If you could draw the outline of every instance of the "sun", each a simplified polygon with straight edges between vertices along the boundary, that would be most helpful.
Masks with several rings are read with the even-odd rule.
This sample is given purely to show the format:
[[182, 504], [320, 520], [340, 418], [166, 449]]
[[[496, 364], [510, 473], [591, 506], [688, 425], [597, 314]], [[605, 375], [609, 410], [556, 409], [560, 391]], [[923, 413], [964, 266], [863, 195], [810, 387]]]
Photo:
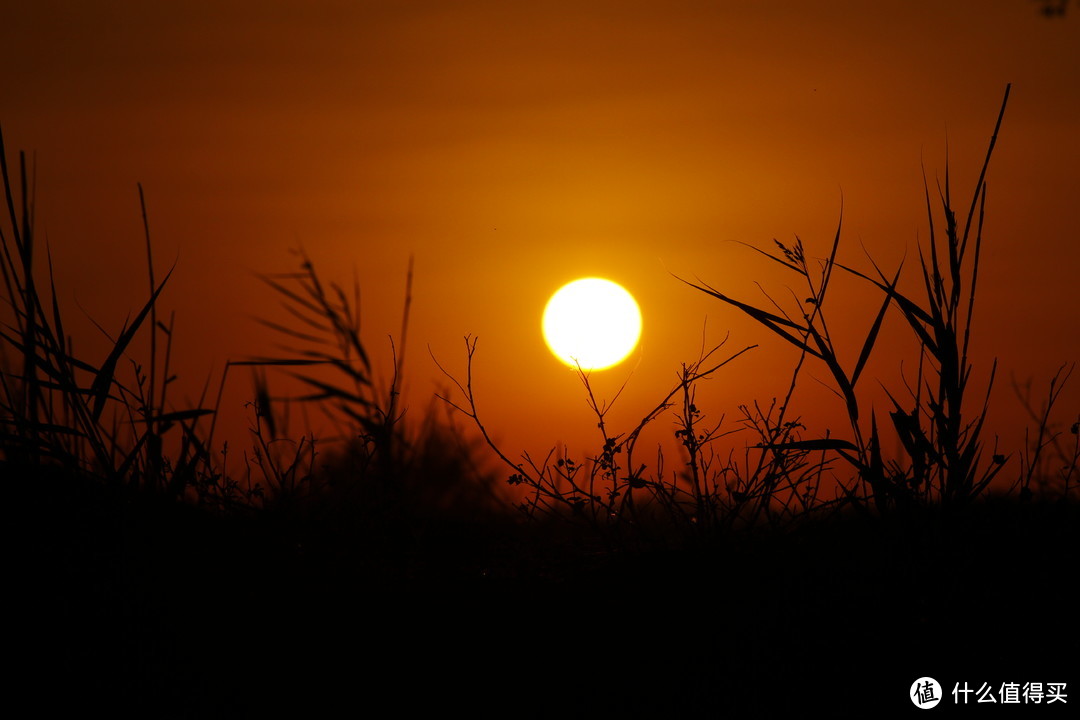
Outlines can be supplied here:
[[614, 366], [626, 358], [638, 343], [642, 325], [640, 310], [632, 295], [617, 283], [601, 278], [592, 277], [575, 280], [563, 286], [548, 301], [543, 314], [542, 327], [544, 338], [551, 352], [566, 365], [584, 370], [600, 370]]

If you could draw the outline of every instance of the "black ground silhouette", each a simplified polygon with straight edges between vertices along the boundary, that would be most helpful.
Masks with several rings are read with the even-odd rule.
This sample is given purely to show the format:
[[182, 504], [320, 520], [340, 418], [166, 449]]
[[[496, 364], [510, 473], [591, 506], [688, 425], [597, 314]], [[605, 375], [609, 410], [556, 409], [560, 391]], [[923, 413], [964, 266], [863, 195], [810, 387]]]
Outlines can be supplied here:
[[18, 641], [9, 647], [17, 668], [13, 687], [43, 711], [93, 709], [140, 717], [233, 717], [289, 707], [304, 714], [459, 710], [479, 714], [608, 714], [621, 710], [678, 716], [697, 711], [768, 717], [821, 709], [887, 716], [916, 709], [904, 696], [916, 677], [983, 683], [1075, 680], [1068, 653], [1078, 642], [1073, 613], [1073, 506], [985, 501], [948, 520], [933, 511], [883, 521], [846, 517], [778, 532], [726, 538], [709, 547], [599, 551], [540, 529], [458, 518], [405, 541], [404, 534], [344, 543], [319, 526], [283, 528], [268, 516], [224, 518], [140, 493], [107, 489], [43, 470], [5, 480], [11, 629]]

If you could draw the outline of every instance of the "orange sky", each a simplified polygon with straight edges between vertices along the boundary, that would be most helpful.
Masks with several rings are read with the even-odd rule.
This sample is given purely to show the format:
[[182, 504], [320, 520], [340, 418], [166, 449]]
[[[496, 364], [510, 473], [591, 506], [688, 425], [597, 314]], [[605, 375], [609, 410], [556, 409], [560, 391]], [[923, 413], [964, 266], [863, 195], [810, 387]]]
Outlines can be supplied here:
[[[154, 3], [116, 1], [2, 3], [0, 27], [0, 118], [8, 148], [37, 151], [38, 232], [50, 242], [66, 308], [73, 317], [85, 311], [114, 330], [146, 294], [136, 182], [146, 191], [159, 267], [178, 259], [163, 307], [176, 310], [181, 370], [195, 389], [226, 360], [266, 352], [274, 336], [249, 318], [275, 313], [253, 273], [292, 270], [289, 248], [302, 245], [327, 276], [347, 282], [354, 264], [363, 285], [365, 331], [374, 355], [389, 357], [388, 333], [397, 333], [408, 257], [417, 258], [407, 370], [412, 414], [422, 414], [442, 381], [425, 345], [450, 369], [464, 371], [463, 334], [480, 337], [474, 382], [489, 426], [512, 455], [566, 441], [578, 448], [594, 429], [577, 378], [543, 349], [539, 317], [549, 294], [575, 276], [602, 275], [624, 284], [643, 306], [644, 336], [638, 360], [594, 377], [599, 395], [609, 397], [637, 369], [611, 417], [617, 430], [653, 406], [673, 383], [680, 362], [695, 358], [706, 317], [708, 342], [731, 332], [730, 349], [763, 345], [709, 383], [706, 411], [735, 419], [737, 405], [783, 393], [795, 355], [751, 323], [671, 277], [697, 277], [738, 297], [763, 302], [754, 280], [782, 297], [785, 279], [765, 260], [731, 240], [766, 246], [801, 235], [810, 255], [825, 255], [844, 206], [842, 260], [866, 268], [860, 244], [887, 268], [907, 257], [912, 270], [917, 238], [926, 236], [921, 173], [941, 177], [948, 137], [955, 193], [968, 197], [1007, 82], [1014, 88], [990, 176], [982, 302], [977, 309], [977, 372], [1000, 358], [995, 417], [1003, 434], [1016, 433], [1018, 411], [1009, 376], [1045, 382], [1060, 364], [1080, 358], [1075, 284], [1080, 252], [1072, 203], [1080, 186], [1080, 6], [1063, 18], [1045, 19], [1028, 0], [848, 2], [210, 2]], [[834, 291], [832, 313], [857, 331], [873, 317], [864, 288], [849, 281]], [[836, 411], [827, 394], [809, 385], [800, 399], [806, 418]], [[895, 388], [898, 359], [883, 352], [874, 374]], [[247, 386], [239, 381], [225, 411], [242, 418]], [[907, 339], [895, 321], [885, 331]]]

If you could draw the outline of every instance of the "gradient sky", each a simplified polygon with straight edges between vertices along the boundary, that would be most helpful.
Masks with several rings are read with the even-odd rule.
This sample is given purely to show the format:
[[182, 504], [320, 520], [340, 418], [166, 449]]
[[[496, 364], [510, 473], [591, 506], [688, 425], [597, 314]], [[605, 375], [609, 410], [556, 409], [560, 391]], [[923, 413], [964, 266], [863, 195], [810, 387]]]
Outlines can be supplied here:
[[[177, 261], [162, 307], [177, 310], [177, 361], [193, 395], [226, 359], [265, 353], [275, 338], [251, 316], [279, 317], [253, 273], [294, 270], [290, 248], [302, 246], [328, 278], [348, 282], [355, 266], [363, 288], [364, 329], [374, 356], [389, 358], [388, 333], [398, 333], [408, 257], [417, 263], [407, 363], [410, 413], [421, 416], [443, 381], [426, 347], [449, 369], [464, 373], [463, 335], [479, 336], [474, 382], [488, 426], [510, 452], [539, 452], [562, 440], [581, 452], [594, 429], [578, 379], [545, 351], [538, 323], [547, 296], [571, 278], [597, 274], [620, 282], [638, 297], [645, 318], [642, 350], [630, 363], [593, 376], [599, 396], [609, 398], [634, 373], [610, 418], [618, 431], [656, 404], [701, 346], [731, 333], [728, 349], [762, 345], [708, 383], [701, 406], [734, 422], [738, 405], [783, 394], [796, 354], [745, 319], [673, 278], [698, 278], [738, 297], [766, 303], [754, 281], [783, 298], [787, 280], [769, 262], [732, 240], [764, 246], [801, 236], [811, 256], [825, 255], [843, 209], [841, 260], [867, 269], [863, 248], [889, 269], [906, 256], [911, 271], [927, 227], [921, 179], [943, 180], [947, 140], [955, 196], [969, 198], [1007, 82], [1014, 88], [989, 178], [986, 242], [976, 329], [977, 381], [1000, 359], [994, 418], [1004, 437], [1014, 442], [1022, 413], [1009, 378], [1045, 383], [1059, 365], [1080, 357], [1075, 279], [1080, 259], [1074, 204], [1080, 184], [1080, 6], [1060, 18], [1045, 18], [1029, 0], [894, 0], [890, 2], [234, 2], [0, 1], [0, 119], [8, 149], [36, 152], [39, 236], [48, 238], [68, 314], [87, 313], [114, 330], [147, 293], [136, 182], [145, 187], [159, 269]], [[853, 365], [860, 330], [872, 319], [873, 294], [846, 278], [831, 301], [836, 334], [850, 330]], [[894, 389], [908, 335], [894, 318], [873, 373]], [[809, 426], [829, 424], [839, 405], [811, 382], [797, 398]], [[241, 422], [249, 384], [241, 376], [224, 409]], [[88, 326], [76, 344], [100, 353]]]

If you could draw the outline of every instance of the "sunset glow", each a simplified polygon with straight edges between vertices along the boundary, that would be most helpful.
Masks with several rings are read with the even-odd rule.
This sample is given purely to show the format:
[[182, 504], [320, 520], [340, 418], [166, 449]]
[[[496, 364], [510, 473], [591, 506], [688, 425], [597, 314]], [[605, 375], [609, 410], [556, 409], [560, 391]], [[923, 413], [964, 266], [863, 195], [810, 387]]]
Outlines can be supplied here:
[[994, 704], [1076, 704], [1080, 690], [1067, 650], [1080, 646], [1077, 623], [1041, 623], [1071, 608], [1080, 498], [1080, 318], [1076, 196], [1080, 186], [1080, 0], [623, 1], [369, 0], [11, 0], [0, 5], [0, 466], [12, 560], [5, 564], [9, 685], [55, 712], [140, 717], [372, 715], [403, 697], [419, 713], [691, 717], [884, 716], [953, 704], [960, 713]]

